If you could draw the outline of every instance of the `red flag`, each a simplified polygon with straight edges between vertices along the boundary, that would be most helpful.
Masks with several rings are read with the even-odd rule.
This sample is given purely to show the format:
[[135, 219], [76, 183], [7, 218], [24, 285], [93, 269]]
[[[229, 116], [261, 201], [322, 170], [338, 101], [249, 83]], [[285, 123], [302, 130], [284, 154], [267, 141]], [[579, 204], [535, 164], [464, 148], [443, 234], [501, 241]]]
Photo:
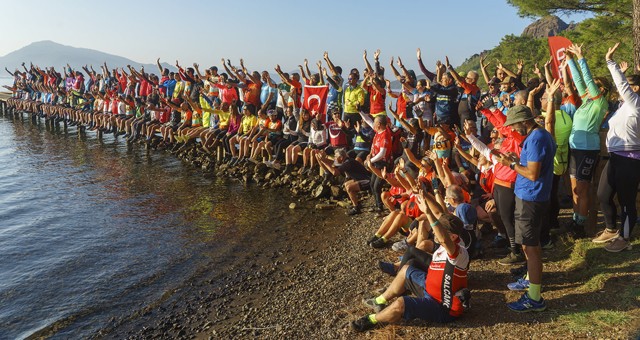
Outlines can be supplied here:
[[548, 42], [553, 65], [552, 72], [555, 79], [561, 78], [561, 73], [559, 69], [560, 64], [565, 57], [565, 52], [566, 48], [572, 45], [572, 42], [568, 39], [564, 37], [558, 36], [548, 37]]
[[326, 109], [326, 102], [328, 94], [328, 86], [314, 86], [304, 85], [304, 101], [302, 106], [309, 111], [310, 115], [315, 118], [317, 116], [323, 123]]

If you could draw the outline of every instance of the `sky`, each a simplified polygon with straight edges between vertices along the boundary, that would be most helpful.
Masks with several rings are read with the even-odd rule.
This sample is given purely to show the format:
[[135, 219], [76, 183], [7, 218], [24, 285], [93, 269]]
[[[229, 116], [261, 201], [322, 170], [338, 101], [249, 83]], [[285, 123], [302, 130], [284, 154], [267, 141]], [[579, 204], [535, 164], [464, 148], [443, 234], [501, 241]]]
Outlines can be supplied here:
[[[328, 51], [332, 61], [346, 69], [363, 67], [362, 52], [367, 49], [371, 63], [375, 49], [381, 49], [381, 61], [386, 67], [391, 56], [401, 56], [407, 68], [417, 68], [416, 48], [421, 48], [424, 61], [428, 68], [447, 55], [454, 66], [461, 64], [468, 56], [495, 47], [506, 34], [520, 34], [534, 19], [517, 17], [517, 9], [507, 4], [505, 0], [488, 0], [430, 1], [408, 0], [385, 1], [327, 0], [320, 1], [284, 0], [203, 1], [185, 0], [123, 1], [20, 0], [3, 4], [3, 17], [0, 23], [0, 57], [36, 41], [49, 40], [66, 45], [93, 49], [125, 57], [141, 63], [154, 63], [157, 58], [174, 65], [176, 58], [183, 65], [200, 64], [201, 68], [220, 64], [220, 58], [230, 58], [235, 66], [242, 57], [248, 70], [272, 70], [277, 63], [286, 71], [295, 69], [306, 57], [314, 73], [316, 61], [321, 60], [324, 51]], [[584, 20], [579, 16], [560, 16], [566, 22]]]

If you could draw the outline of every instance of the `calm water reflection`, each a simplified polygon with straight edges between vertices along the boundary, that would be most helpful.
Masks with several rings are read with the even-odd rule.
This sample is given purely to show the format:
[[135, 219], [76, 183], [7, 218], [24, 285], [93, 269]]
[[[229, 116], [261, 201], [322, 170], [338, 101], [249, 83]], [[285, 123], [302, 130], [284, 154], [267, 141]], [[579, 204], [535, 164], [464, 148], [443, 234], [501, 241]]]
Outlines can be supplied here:
[[0, 339], [27, 337], [34, 334], [51, 335], [55, 338], [85, 337], [103, 327], [109, 319], [129, 314], [160, 299], [162, 295], [178, 287], [218, 256], [223, 256], [264, 229], [274, 225], [293, 224], [304, 216], [305, 212], [283, 212], [289, 199], [281, 200], [275, 193], [213, 179], [206, 179], [196, 170], [184, 165], [172, 155], [161, 152], [147, 152], [139, 146], [129, 147], [106, 136], [101, 142], [93, 133], [79, 139], [75, 133], [51, 132], [26, 120], [20, 122], [3, 116], [0, 120], [0, 254]]

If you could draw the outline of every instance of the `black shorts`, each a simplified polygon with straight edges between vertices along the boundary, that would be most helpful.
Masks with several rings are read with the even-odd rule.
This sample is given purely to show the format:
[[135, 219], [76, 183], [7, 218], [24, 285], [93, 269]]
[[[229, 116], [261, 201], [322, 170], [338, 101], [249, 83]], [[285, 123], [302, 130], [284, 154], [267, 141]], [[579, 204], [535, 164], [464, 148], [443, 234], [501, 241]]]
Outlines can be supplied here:
[[570, 151], [569, 172], [570, 176], [580, 181], [591, 181], [597, 165], [599, 158], [600, 150], [583, 150], [571, 149]]
[[540, 246], [540, 234], [542, 225], [545, 221], [549, 210], [549, 201], [541, 202], [528, 201], [520, 199], [516, 195], [515, 200], [515, 240], [517, 244], [528, 246]]

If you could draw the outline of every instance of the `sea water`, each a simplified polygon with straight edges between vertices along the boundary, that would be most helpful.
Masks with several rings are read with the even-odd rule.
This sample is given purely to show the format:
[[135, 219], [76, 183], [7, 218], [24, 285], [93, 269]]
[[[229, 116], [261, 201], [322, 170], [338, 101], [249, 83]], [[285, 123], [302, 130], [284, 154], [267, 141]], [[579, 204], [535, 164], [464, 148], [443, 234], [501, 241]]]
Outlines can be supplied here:
[[123, 319], [179, 291], [197, 272], [222, 270], [233, 249], [256, 246], [258, 231], [272, 225], [295, 225], [305, 212], [285, 212], [290, 199], [287, 195], [250, 187], [226, 180], [206, 179], [201, 172], [166, 152], [148, 151], [138, 145], [128, 146], [110, 136], [99, 141], [92, 132], [78, 137], [74, 129], [50, 131], [41, 124], [33, 123], [25, 114], [25, 118], [0, 117], [0, 340], [38, 336], [58, 338], [86, 338], [116, 320]]

